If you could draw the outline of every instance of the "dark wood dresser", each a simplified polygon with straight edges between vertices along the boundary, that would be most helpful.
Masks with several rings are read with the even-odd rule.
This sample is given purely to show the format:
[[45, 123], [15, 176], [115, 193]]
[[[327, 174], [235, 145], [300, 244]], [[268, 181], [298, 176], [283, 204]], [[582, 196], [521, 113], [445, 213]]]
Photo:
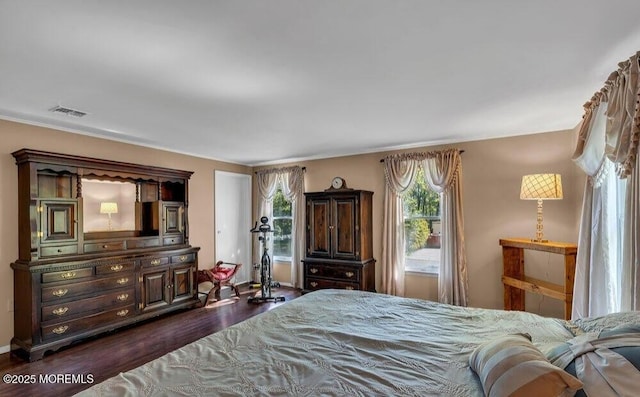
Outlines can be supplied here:
[[[11, 342], [12, 352], [31, 361], [42, 358], [45, 352], [54, 351], [73, 342], [178, 309], [193, 307], [198, 304], [196, 277], [199, 248], [190, 246], [188, 232], [188, 182], [191, 172], [23, 149], [13, 153], [18, 167], [18, 209], [19, 257], [11, 266], [14, 271], [14, 337]], [[111, 229], [112, 215], [117, 220], [115, 230]]]
[[305, 292], [321, 289], [333, 288], [375, 291], [375, 261], [373, 257], [372, 234], [372, 191], [330, 188], [323, 192], [305, 193], [306, 199], [306, 256], [304, 260], [304, 288]]

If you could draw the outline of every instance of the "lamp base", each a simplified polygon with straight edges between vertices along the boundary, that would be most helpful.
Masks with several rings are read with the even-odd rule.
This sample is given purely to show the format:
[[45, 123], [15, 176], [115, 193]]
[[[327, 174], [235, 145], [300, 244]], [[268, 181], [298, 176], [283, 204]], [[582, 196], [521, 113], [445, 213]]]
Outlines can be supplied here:
[[532, 237], [531, 242], [544, 243], [546, 243], [550, 241], [547, 239], [533, 239]]
[[531, 240], [534, 242], [543, 243], [548, 242], [548, 240], [544, 239], [543, 236], [543, 201], [540, 199], [538, 199], [537, 204], [537, 217], [536, 234], [536, 238]]

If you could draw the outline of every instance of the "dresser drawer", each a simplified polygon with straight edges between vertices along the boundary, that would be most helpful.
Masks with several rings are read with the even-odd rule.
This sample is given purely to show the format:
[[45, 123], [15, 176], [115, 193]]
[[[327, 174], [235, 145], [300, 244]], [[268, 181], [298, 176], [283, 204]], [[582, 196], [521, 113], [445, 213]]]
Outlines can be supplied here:
[[169, 237], [164, 237], [163, 240], [163, 245], [171, 245], [182, 244], [183, 242], [183, 236], [179, 235], [175, 235], [177, 236]]
[[73, 320], [65, 321], [50, 325], [41, 327], [43, 340], [50, 340], [65, 337], [69, 335], [91, 330], [101, 326], [107, 325], [111, 323], [116, 323], [122, 320], [135, 316], [135, 305], [130, 305], [119, 308]]
[[323, 277], [343, 280], [348, 281], [359, 282], [361, 278], [361, 269], [356, 267], [350, 266], [316, 263], [305, 263], [305, 275], [308, 277]]
[[171, 259], [171, 263], [183, 263], [194, 262], [195, 260], [195, 254], [191, 253], [187, 254], [172, 256]]
[[305, 279], [305, 289], [308, 290], [329, 289], [330, 288], [338, 289], [357, 290], [361, 289], [359, 283], [327, 279], [307, 277]]
[[78, 253], [78, 247], [77, 243], [72, 245], [52, 246], [40, 246], [40, 253], [41, 257], [48, 257], [64, 255], [70, 255]]
[[142, 258], [141, 263], [142, 267], [153, 267], [168, 264], [171, 258], [167, 257], [157, 257], [155, 258]]
[[82, 314], [90, 314], [96, 312], [104, 311], [116, 307], [133, 304], [135, 297], [135, 290], [132, 288], [123, 290], [115, 291], [105, 295], [96, 297], [79, 300], [70, 302], [44, 306], [42, 308], [42, 322], [54, 321], [58, 322], [62, 319], [72, 318]]
[[106, 252], [113, 251], [117, 251], [124, 250], [125, 246], [124, 241], [110, 241], [106, 242], [84, 243], [84, 252], [87, 253]]
[[84, 268], [65, 271], [42, 273], [42, 282], [47, 283], [59, 281], [66, 281], [89, 277], [93, 276], [93, 267]]
[[133, 286], [134, 282], [134, 276], [131, 274], [122, 274], [124, 275], [105, 278], [98, 278], [90, 281], [86, 281], [67, 284], [63, 284], [56, 286], [42, 288], [42, 302], [50, 302], [69, 298], [86, 294], [95, 293], [96, 291], [100, 291], [117, 288], [121, 288]]
[[134, 269], [134, 262], [125, 262], [123, 263], [110, 264], [100, 265], [96, 266], [96, 274], [99, 275], [111, 274], [120, 273], [131, 273]]
[[152, 247], [156, 247], [160, 246], [160, 241], [159, 237], [155, 237], [153, 238], [143, 238], [132, 240], [127, 240], [126, 245], [127, 245], [127, 249], [144, 248]]

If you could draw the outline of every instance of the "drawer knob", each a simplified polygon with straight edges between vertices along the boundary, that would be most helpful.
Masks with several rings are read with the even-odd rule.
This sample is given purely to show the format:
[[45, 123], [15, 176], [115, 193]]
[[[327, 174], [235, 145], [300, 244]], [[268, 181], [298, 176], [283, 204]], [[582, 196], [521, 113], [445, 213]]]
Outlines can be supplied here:
[[60, 326], [53, 329], [52, 332], [59, 335], [65, 333], [68, 329], [69, 327], [65, 325], [66, 326]]
[[188, 256], [187, 255], [183, 255], [179, 257], [180, 261], [183, 262], [187, 260], [188, 258]]
[[109, 246], [105, 244], [103, 245], [102, 246], [103, 249], [107, 249], [108, 247]]
[[151, 265], [156, 266], [154, 265], [159, 265], [161, 262], [161, 260], [159, 259], [154, 259], [150, 261]]
[[319, 270], [316, 268], [310, 268], [310, 272], [314, 274], [318, 272]]
[[110, 267], [111, 270], [116, 272], [121, 270], [123, 269], [123, 265], [114, 265]]
[[355, 274], [354, 272], [345, 272], [345, 274], [348, 278], [352, 278]]
[[68, 307], [62, 307], [55, 309], [51, 312], [54, 314], [60, 316], [64, 315], [69, 309]]
[[55, 290], [51, 293], [55, 296], [60, 297], [66, 295], [68, 293], [68, 289], [57, 289], [59, 290]]
[[67, 279], [73, 278], [77, 275], [76, 274], [75, 272], [68, 272], [61, 275], [62, 278]]
[[122, 310], [121, 310], [116, 313], [117, 316], [123, 317], [127, 315], [129, 311], [126, 309]]
[[122, 295], [118, 295], [117, 298], [118, 301], [124, 301], [128, 299], [129, 295], [127, 294], [120, 294]]
[[127, 278], [120, 278], [122, 279], [118, 279], [116, 282], [121, 285], [125, 284], [130, 280]]
[[318, 286], [318, 283], [316, 282], [310, 282], [310, 285], [315, 288], [316, 287]]

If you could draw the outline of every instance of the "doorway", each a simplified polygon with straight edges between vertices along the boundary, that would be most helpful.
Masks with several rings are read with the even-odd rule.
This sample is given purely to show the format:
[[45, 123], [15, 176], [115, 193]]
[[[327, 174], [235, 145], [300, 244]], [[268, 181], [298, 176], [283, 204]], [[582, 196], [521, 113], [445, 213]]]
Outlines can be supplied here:
[[222, 171], [215, 171], [214, 175], [215, 219], [215, 253], [216, 261], [239, 263], [243, 265], [236, 275], [236, 283], [250, 282], [252, 266], [252, 236], [249, 230], [252, 226], [251, 221], [251, 175]]

